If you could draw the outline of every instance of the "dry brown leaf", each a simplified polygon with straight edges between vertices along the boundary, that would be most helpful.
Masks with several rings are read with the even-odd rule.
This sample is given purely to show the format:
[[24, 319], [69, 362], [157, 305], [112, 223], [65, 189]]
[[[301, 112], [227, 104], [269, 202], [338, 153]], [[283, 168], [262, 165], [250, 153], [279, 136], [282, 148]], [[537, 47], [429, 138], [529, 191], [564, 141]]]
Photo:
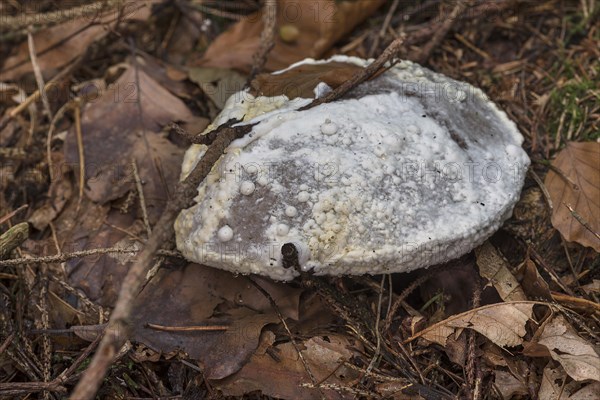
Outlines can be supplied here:
[[[182, 268], [161, 268], [137, 298], [133, 315], [134, 337], [154, 350], [164, 353], [180, 349], [203, 365], [205, 376], [210, 379], [222, 379], [239, 370], [247, 361], [251, 354], [256, 350], [262, 329], [265, 325], [279, 321], [270, 304], [260, 292], [251, 284], [246, 276], [235, 276], [229, 272], [194, 264], [189, 264]], [[288, 285], [256, 278], [257, 283], [271, 295], [285, 317], [297, 317], [301, 290], [292, 288]], [[214, 331], [168, 332], [147, 327], [148, 323], [162, 326], [178, 328], [211, 325], [226, 325], [230, 328], [226, 331]]]
[[[150, 5], [154, 0], [141, 0], [124, 2], [121, 7], [124, 11], [121, 15], [116, 9], [99, 16], [95, 13], [88, 15], [39, 31], [33, 35], [39, 66], [42, 72], [61, 68], [83, 53], [92, 43], [107, 35], [114, 28], [119, 16], [121, 20], [130, 19], [146, 19], [150, 14]], [[13, 80], [33, 70], [29, 55], [28, 43], [26, 41], [17, 47], [13, 55], [3, 63], [1, 72], [2, 80]]]
[[[360, 1], [346, 1], [322, 0], [308, 1], [278, 0], [277, 15], [277, 28], [286, 27], [294, 26], [299, 32], [295, 41], [286, 42], [278, 35], [275, 41], [275, 46], [269, 54], [265, 68], [270, 71], [281, 69], [307, 57], [318, 58], [324, 55], [332, 45], [386, 2], [382, 0]], [[197, 65], [239, 70], [246, 72], [250, 71], [254, 54], [260, 45], [260, 35], [263, 29], [262, 11], [246, 17], [218, 37], [210, 46]]]
[[494, 246], [487, 240], [482, 246], [478, 247], [475, 251], [477, 262], [481, 276], [485, 278], [495, 287], [503, 301], [521, 301], [528, 300], [520, 285], [509, 269], [509, 265]]
[[60, 297], [53, 291], [49, 291], [50, 296], [48, 297], [49, 305], [49, 314], [52, 325], [56, 329], [63, 329], [71, 325], [82, 323], [84, 319], [84, 314], [75, 308]]
[[495, 376], [494, 383], [502, 395], [503, 399], [508, 400], [512, 398], [517, 395], [525, 396], [529, 394], [526, 384], [520, 379], [514, 376], [510, 371], [497, 370], [493, 372]]
[[577, 382], [573, 381], [565, 384], [567, 377], [564, 370], [559, 367], [554, 368], [547, 366], [544, 370], [542, 380], [538, 394], [538, 399], [549, 400], [598, 400], [600, 391], [600, 383], [596, 382], [592, 382], [587, 384], [581, 385]]
[[[258, 390], [265, 394], [279, 398], [292, 399], [321, 399], [320, 391], [302, 386], [311, 382], [304, 367], [293, 345], [288, 342], [273, 347], [274, 335], [270, 332], [265, 332], [266, 338], [247, 364], [236, 374], [222, 381], [213, 383], [227, 396], [240, 396]], [[360, 348], [360, 344], [344, 336], [328, 335], [326, 338], [314, 337], [301, 344], [303, 348], [302, 353], [309, 367], [317, 382], [347, 386], [359, 376], [359, 372], [339, 364], [350, 359], [355, 354], [350, 348]], [[322, 390], [327, 399], [351, 399], [355, 396], [347, 393], [330, 390]]]
[[548, 301], [552, 301], [552, 296], [548, 284], [539, 273], [535, 264], [531, 259], [527, 259], [521, 268], [519, 274], [521, 277], [521, 285], [528, 295], [535, 299], [540, 299]]
[[228, 98], [232, 95], [242, 90], [245, 86], [246, 82], [246, 78], [234, 70], [208, 67], [189, 68], [189, 79], [197, 84], [219, 109], [223, 109]]
[[362, 68], [354, 64], [338, 62], [329, 62], [324, 64], [305, 65], [298, 66], [275, 75], [271, 74], [260, 74], [251, 82], [252, 94], [272, 97], [282, 95], [286, 95], [290, 100], [298, 97], [307, 98], [314, 98], [314, 90], [319, 83], [324, 82], [333, 89], [336, 88], [349, 79]]
[[52, 172], [52, 178], [48, 192], [48, 197], [45, 202], [41, 207], [35, 209], [27, 221], [34, 226], [37, 230], [42, 231], [57, 217], [67, 204], [68, 200], [72, 197], [73, 191], [73, 181], [69, 178], [70, 172], [68, 169], [59, 167], [65, 165], [64, 156], [61, 152], [54, 152], [51, 154], [54, 167], [59, 165], [58, 169]]
[[[585, 246], [591, 247], [600, 253], [600, 239], [598, 235], [600, 231], [600, 143], [594, 142], [569, 142], [565, 148], [558, 154], [552, 165], [561, 171], [564, 177], [551, 170], [548, 173], [544, 182], [552, 200], [553, 206], [552, 224], [568, 241], [580, 243]], [[577, 219], [567, 206], [571, 207], [588, 225], [590, 229], [586, 228], [582, 222]], [[569, 181], [565, 180], [565, 176]]]
[[[75, 225], [73, 229], [57, 230], [57, 234], [63, 244], [62, 251], [67, 252], [80, 251], [101, 248], [109, 248], [124, 240], [134, 241], [128, 237], [127, 232], [133, 235], [144, 235], [142, 223], [134, 224], [135, 218], [132, 213], [124, 214], [117, 210], [98, 206], [86, 199], [81, 204], [79, 214], [77, 210], [77, 202], [73, 202], [60, 216], [57, 220], [58, 226], [65, 226], [65, 220], [71, 218]], [[75, 258], [66, 262], [66, 271], [69, 282], [72, 286], [83, 290], [91, 300], [103, 306], [112, 306], [117, 299], [121, 284], [128, 270], [125, 263], [107, 254]], [[94, 224], [84, 224], [81, 214], [85, 214], [87, 218], [97, 220]]]
[[579, 336], [574, 329], [566, 320], [562, 315], [556, 315], [551, 321], [543, 326], [543, 331], [537, 343], [547, 348], [552, 358], [561, 364], [569, 376], [578, 381], [590, 379], [596, 381], [600, 381], [600, 357], [591, 344]]
[[459, 334], [462, 329], [467, 328], [475, 330], [500, 347], [512, 347], [522, 344], [522, 338], [526, 334], [525, 323], [531, 318], [534, 302], [513, 302], [488, 305], [465, 312], [448, 318], [427, 328], [406, 340], [409, 341], [421, 337], [429, 341], [445, 346], [450, 335]]
[[[131, 164], [132, 159], [136, 159], [140, 177], [144, 184], [144, 193], [151, 222], [158, 217], [179, 177], [181, 163], [184, 151], [169, 141], [159, 133], [162, 127], [172, 121], [193, 120], [193, 115], [183, 102], [141, 69], [136, 75], [135, 67], [130, 66], [113, 85], [96, 100], [87, 104], [83, 110], [82, 125], [86, 180], [85, 193], [92, 200], [103, 204], [120, 197], [135, 187]], [[71, 165], [79, 165], [79, 155], [75, 128], [69, 131], [65, 145], [65, 159]]]

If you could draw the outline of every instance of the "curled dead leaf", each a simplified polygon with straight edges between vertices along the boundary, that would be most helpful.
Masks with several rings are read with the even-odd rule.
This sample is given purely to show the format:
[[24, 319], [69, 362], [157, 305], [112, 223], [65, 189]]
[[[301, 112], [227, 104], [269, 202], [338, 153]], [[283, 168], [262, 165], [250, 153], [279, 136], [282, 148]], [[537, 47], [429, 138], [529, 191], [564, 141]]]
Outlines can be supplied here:
[[531, 317], [535, 302], [521, 302], [501, 303], [483, 306], [448, 318], [429, 327], [406, 340], [411, 341], [419, 337], [438, 344], [445, 346], [450, 335], [459, 334], [462, 329], [467, 328], [475, 330], [500, 347], [510, 347], [522, 344], [523, 338], [526, 333], [525, 324]]
[[493, 246], [487, 240], [484, 244], [475, 250], [478, 265], [481, 276], [485, 278], [494, 286], [503, 301], [519, 301], [528, 300], [523, 290], [514, 275], [510, 272], [508, 263]]

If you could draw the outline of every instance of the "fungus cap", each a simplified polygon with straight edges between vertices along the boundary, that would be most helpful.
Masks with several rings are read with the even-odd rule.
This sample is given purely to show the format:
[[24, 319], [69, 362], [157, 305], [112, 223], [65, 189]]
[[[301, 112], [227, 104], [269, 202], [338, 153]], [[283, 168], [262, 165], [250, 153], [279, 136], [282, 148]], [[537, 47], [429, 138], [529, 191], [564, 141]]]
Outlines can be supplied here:
[[[175, 223], [177, 248], [190, 260], [237, 273], [253, 273], [288, 281], [299, 273], [282, 262], [282, 247], [295, 245], [301, 269], [320, 275], [373, 274], [408, 271], [448, 261], [469, 252], [493, 234], [511, 214], [519, 196], [530, 161], [521, 146], [523, 139], [515, 124], [477, 88], [433, 72], [414, 63], [403, 61], [380, 76], [357, 87], [341, 100], [298, 112], [313, 99], [255, 96], [245, 91], [232, 96], [209, 130], [234, 118], [241, 120], [240, 124], [257, 123], [246, 136], [233, 142], [198, 189], [197, 204], [181, 212]], [[206, 146], [193, 145], [186, 153], [181, 175], [185, 177], [203, 156]], [[365, 66], [369, 61], [339, 56], [332, 60]], [[315, 89], [316, 96], [328, 91], [326, 85], [320, 83]], [[292, 66], [322, 63], [322, 61], [306, 60]]]

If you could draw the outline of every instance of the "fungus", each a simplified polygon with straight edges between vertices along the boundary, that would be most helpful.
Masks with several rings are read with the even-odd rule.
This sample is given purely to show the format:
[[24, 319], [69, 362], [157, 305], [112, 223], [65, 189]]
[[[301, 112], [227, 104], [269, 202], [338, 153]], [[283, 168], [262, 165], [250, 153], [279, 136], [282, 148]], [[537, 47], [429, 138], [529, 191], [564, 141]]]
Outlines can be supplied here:
[[[178, 249], [190, 260], [237, 273], [256, 273], [280, 280], [290, 280], [299, 274], [284, 255], [293, 254], [300, 268], [318, 275], [369, 274], [404, 272], [445, 262], [467, 253], [492, 235], [511, 214], [519, 195], [530, 160], [521, 147], [523, 139], [515, 124], [477, 88], [433, 72], [414, 63], [403, 61], [378, 77], [357, 87], [341, 100], [298, 111], [313, 99], [255, 96], [245, 91], [232, 96], [209, 130], [234, 118], [256, 125], [248, 135], [233, 142], [198, 189], [197, 204], [181, 212], [175, 224]], [[206, 146], [193, 145], [186, 154], [181, 175], [185, 177], [206, 151]], [[369, 62], [356, 58], [334, 57], [333, 61], [365, 66]], [[306, 60], [292, 66], [321, 63], [323, 61]], [[327, 92], [320, 83], [314, 93]]]

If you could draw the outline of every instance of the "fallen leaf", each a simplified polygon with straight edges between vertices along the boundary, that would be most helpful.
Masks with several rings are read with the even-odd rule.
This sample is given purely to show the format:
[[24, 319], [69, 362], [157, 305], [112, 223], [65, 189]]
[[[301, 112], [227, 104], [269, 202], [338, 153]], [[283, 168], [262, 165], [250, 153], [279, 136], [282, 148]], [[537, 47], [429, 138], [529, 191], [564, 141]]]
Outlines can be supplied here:
[[[186, 267], [169, 266], [161, 268], [136, 299], [133, 321], [135, 339], [145, 344], [154, 350], [165, 353], [180, 349], [203, 366], [205, 376], [210, 379], [222, 379], [238, 371], [256, 350], [261, 332], [265, 325], [279, 321], [270, 304], [262, 293], [253, 286], [245, 276], [235, 276], [229, 272], [189, 263]], [[284, 316], [297, 318], [299, 301], [301, 290], [292, 288], [285, 284], [269, 281], [265, 279], [256, 279], [257, 283], [269, 293], [279, 307]], [[228, 325], [227, 331], [202, 331], [172, 332], [154, 329], [146, 324], [152, 324], [170, 327], [191, 327], [211, 325]]]
[[[278, 32], [283, 27], [288, 31], [295, 28], [299, 33], [292, 42], [278, 34], [275, 40], [275, 45], [268, 56], [265, 68], [269, 71], [282, 69], [307, 57], [318, 58], [322, 56], [340, 39], [357, 25], [367, 18], [385, 2], [384, 0], [356, 1], [317, 0], [308, 2], [301, 2], [289, 0], [278, 0], [277, 9], [277, 24]], [[253, 56], [260, 44], [260, 36], [263, 29], [262, 10], [244, 18], [214, 40], [196, 66], [214, 67], [238, 70], [249, 73], [253, 60]]]
[[[76, 202], [61, 214], [58, 226], [65, 226], [65, 219], [72, 218], [76, 225], [71, 229], [57, 230], [61, 243], [62, 252], [69, 252], [89, 250], [99, 248], [109, 248], [128, 237], [127, 233], [138, 236], [143, 232], [142, 224], [134, 224], [134, 217], [132, 213], [123, 214], [117, 210], [111, 210], [88, 201], [84, 201], [78, 214]], [[100, 254], [72, 259], [66, 262], [66, 271], [69, 283], [76, 288], [82, 289], [91, 300], [103, 306], [112, 306], [117, 299], [122, 281], [127, 273], [127, 263], [105, 254]], [[85, 224], [80, 214], [84, 214], [95, 221]]]
[[362, 67], [350, 63], [336, 62], [328, 62], [326, 63], [310, 65], [310, 64], [303, 65], [289, 69], [284, 72], [276, 74], [259, 74], [251, 83], [252, 94], [271, 97], [282, 95], [286, 95], [290, 100], [298, 97], [305, 98], [315, 98], [314, 90], [319, 83], [323, 82], [333, 89], [337, 87], [354, 76]]
[[236, 71], [229, 69], [214, 68], [208, 67], [189, 68], [189, 79], [199, 85], [205, 93], [219, 109], [223, 109], [228, 98], [232, 95], [242, 90], [245, 86], [246, 82], [246, 78]]
[[567, 377], [565, 373], [560, 368], [552, 368], [546, 367], [543, 373], [542, 380], [538, 394], [540, 399], [549, 400], [559, 400], [561, 395], [564, 390], [564, 383]]
[[531, 259], [527, 259], [519, 271], [519, 275], [521, 276], [521, 285], [526, 292], [531, 298], [544, 300], [547, 301], [552, 301], [552, 296], [548, 284], [539, 273], [535, 264]]
[[494, 373], [494, 383], [500, 392], [504, 400], [510, 400], [513, 396], [518, 395], [525, 396], [529, 394], [527, 387], [524, 382], [523, 382], [508, 371], [496, 370]]
[[[121, 6], [122, 13], [115, 9], [99, 14], [94, 8], [90, 8], [88, 14], [83, 16], [37, 32], [33, 36], [39, 66], [42, 72], [62, 68], [84, 52], [91, 44], [107, 35], [115, 26], [118, 19], [124, 20], [131, 19], [146, 19], [150, 14], [150, 3], [155, 2], [151, 0], [140, 1], [125, 1]], [[3, 80], [14, 80], [26, 73], [32, 72], [33, 68], [30, 59], [27, 40], [15, 49], [14, 54], [6, 59], [3, 64], [1, 73]]]
[[490, 242], [487, 241], [475, 250], [477, 262], [481, 276], [489, 281], [498, 292], [503, 301], [518, 301], [527, 300], [526, 296], [517, 280], [509, 270], [509, 266], [507, 262]]
[[[47, 199], [41, 207], [35, 209], [28, 220], [37, 230], [42, 231], [59, 215], [66, 205], [68, 200], [72, 197], [73, 191], [73, 183], [69, 176], [71, 172], [69, 169], [59, 167], [57, 171], [53, 171], [53, 173], [48, 192]], [[63, 153], [52, 153], [53, 166], [64, 166], [65, 163]]]
[[574, 329], [566, 320], [562, 315], [556, 315], [551, 321], [542, 327], [543, 331], [536, 343], [547, 348], [552, 358], [560, 363], [570, 377], [577, 381], [589, 379], [597, 381], [600, 381], [600, 357], [592, 345], [578, 335]]
[[[144, 184], [143, 189], [151, 222], [158, 217], [179, 177], [181, 163], [183, 156], [183, 150], [169, 141], [159, 133], [162, 127], [172, 121], [191, 120], [193, 116], [185, 104], [143, 71], [139, 70], [137, 74], [134, 67], [130, 66], [113, 85], [111, 89], [104, 93], [96, 101], [88, 103], [83, 110], [82, 125], [86, 183], [85, 194], [94, 201], [103, 204], [120, 197], [135, 187], [131, 164], [132, 159], [136, 160], [141, 180]], [[65, 159], [71, 165], [79, 165], [79, 153], [74, 127], [69, 132], [65, 145]]]
[[[566, 240], [579, 243], [600, 252], [600, 200], [600, 143], [594, 142], [569, 142], [552, 163], [553, 166], [560, 170], [565, 177], [561, 176], [552, 170], [549, 171], [544, 182], [549, 193], [553, 204], [552, 224], [563, 236]], [[571, 207], [584, 221], [594, 233], [585, 227], [574, 215], [567, 206]]]
[[598, 400], [600, 397], [599, 395], [600, 391], [600, 382], [591, 382], [580, 389], [574, 392], [569, 396], [568, 400]]
[[[255, 391], [261, 391], [263, 394], [279, 398], [300, 399], [322, 399], [321, 394], [317, 390], [303, 386], [312, 383], [293, 345], [289, 342], [273, 346], [274, 340], [274, 335], [267, 331], [268, 338], [252, 357], [248, 363], [236, 374], [222, 381], [212, 383], [227, 396], [240, 396]], [[317, 382], [345, 386], [359, 378], [359, 372], [341, 365], [344, 361], [348, 361], [355, 353], [350, 348], [361, 345], [344, 336], [330, 335], [324, 337], [314, 337], [300, 344], [303, 356]], [[323, 393], [327, 399], [351, 399], [355, 396], [347, 392], [322, 389]]]
[[565, 384], [567, 377], [564, 371], [559, 367], [554, 368], [547, 366], [544, 370], [540, 388], [538, 394], [538, 399], [549, 400], [598, 400], [600, 391], [600, 382], [593, 382], [582, 385], [577, 382], [573, 381]]
[[531, 302], [512, 302], [510, 303], [501, 303], [488, 305], [452, 316], [421, 331], [406, 340], [411, 341], [420, 337], [430, 341], [445, 346], [450, 335], [460, 333], [460, 329], [469, 328], [478, 332], [500, 347], [512, 347], [522, 344], [522, 338], [526, 334], [525, 325], [532, 315], [532, 310], [535, 303]]
[[468, 349], [467, 344], [467, 336], [463, 330], [457, 335], [451, 335], [446, 339], [446, 344], [443, 348], [443, 350], [451, 361], [456, 364], [463, 367], [465, 366], [467, 358], [467, 353]]
[[71, 326], [77, 323], [83, 323], [85, 318], [84, 314], [75, 308], [60, 297], [53, 291], [49, 291], [50, 296], [48, 297], [49, 305], [49, 313], [51, 324], [56, 329], [63, 329], [69, 326]]

